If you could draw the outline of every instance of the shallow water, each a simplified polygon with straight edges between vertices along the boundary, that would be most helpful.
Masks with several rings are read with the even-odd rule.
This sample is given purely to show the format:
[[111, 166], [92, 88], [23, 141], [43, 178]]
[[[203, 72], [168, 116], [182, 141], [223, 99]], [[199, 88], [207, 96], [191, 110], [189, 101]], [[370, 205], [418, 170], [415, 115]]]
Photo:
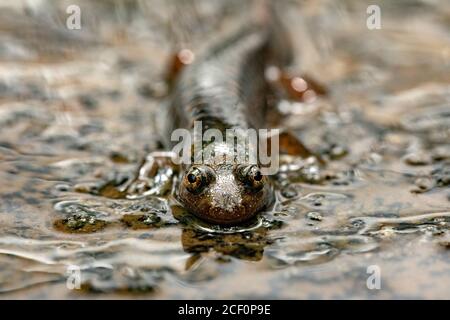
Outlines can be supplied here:
[[[277, 178], [277, 201], [273, 209], [244, 226], [224, 229], [205, 224], [189, 216], [171, 197], [171, 171], [160, 171], [156, 180], [137, 175], [147, 154], [158, 149], [155, 121], [164, 105], [165, 85], [163, 79], [167, 61], [178, 45], [196, 48], [231, 25], [248, 18], [238, 1], [177, 4], [97, 1], [95, 5], [78, 1], [82, 11], [82, 30], [66, 30], [64, 0], [56, 7], [43, 0], [32, 5], [0, 3], [0, 228], [0, 298], [309, 298], [450, 298], [450, 262], [450, 6], [448, 1], [378, 1], [382, 11], [382, 29], [368, 31], [366, 24], [368, 2], [356, 1], [285, 2], [286, 22], [296, 47], [296, 70], [321, 82], [329, 93], [307, 103], [284, 101], [279, 108], [289, 114], [282, 125], [293, 128], [305, 144], [328, 161], [324, 168], [290, 157]], [[381, 273], [381, 290], [367, 289], [368, 268], [377, 265]], [[66, 283], [73, 265], [81, 269], [81, 290], [69, 290]]]

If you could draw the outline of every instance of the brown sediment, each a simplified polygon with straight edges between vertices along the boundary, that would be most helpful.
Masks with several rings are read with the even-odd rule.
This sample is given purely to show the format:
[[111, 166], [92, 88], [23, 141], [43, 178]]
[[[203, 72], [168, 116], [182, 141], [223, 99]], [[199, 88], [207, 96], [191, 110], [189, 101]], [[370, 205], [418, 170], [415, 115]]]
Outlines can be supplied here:
[[[325, 85], [329, 92], [313, 101], [289, 104], [281, 128], [290, 126], [313, 152], [320, 154], [326, 161], [326, 169], [295, 157], [287, 157], [274, 184], [275, 202], [273, 208], [261, 215], [268, 219], [254, 229], [251, 223], [233, 227], [216, 227], [195, 219], [182, 208], [176, 209], [171, 193], [144, 195], [155, 181], [142, 179], [142, 189], [118, 196], [114, 189], [123, 190], [132, 180], [120, 184], [118, 172], [133, 179], [138, 176], [139, 159], [156, 149], [158, 132], [149, 119], [153, 114], [159, 119], [162, 103], [155, 95], [142, 96], [136, 89], [140, 83], [158, 84], [171, 47], [156, 19], [143, 16], [149, 12], [167, 13], [166, 2], [139, 2], [152, 10], [138, 10], [124, 5], [132, 16], [133, 28], [121, 20], [120, 29], [129, 31], [120, 43], [109, 40], [117, 30], [117, 12], [112, 6], [79, 0], [90, 13], [83, 18], [88, 25], [91, 13], [96, 19], [91, 28], [65, 32], [35, 17], [38, 12], [49, 12], [46, 1], [37, 3], [41, 10], [25, 13], [11, 6], [2, 6], [0, 23], [1, 51], [0, 70], [0, 289], [2, 298], [72, 299], [77, 298], [232, 299], [236, 297], [253, 297], [275, 299], [447, 299], [450, 280], [448, 248], [450, 225], [448, 129], [449, 73], [447, 36], [448, 19], [444, 19], [448, 1], [410, 6], [393, 2], [384, 16], [382, 30], [371, 31], [357, 21], [367, 8], [361, 1], [348, 0], [338, 15], [330, 1], [286, 3], [289, 13], [284, 17], [293, 31], [300, 78], [305, 74]], [[198, 10], [199, 15], [217, 8], [218, 15], [201, 22], [211, 27], [185, 47], [195, 48], [215, 37], [209, 21], [219, 21], [222, 15], [234, 26], [248, 1], [208, 2], [208, 10]], [[82, 290], [69, 290], [66, 285], [69, 265], [82, 266]], [[367, 290], [367, 266], [378, 265], [382, 273], [382, 290]], [[155, 211], [164, 225], [145, 224], [145, 216]], [[102, 197], [97, 191], [107, 180], [116, 181], [117, 186], [109, 185]], [[77, 39], [89, 35], [98, 39], [95, 45]], [[64, 22], [66, 8], [56, 4]], [[68, 201], [73, 204], [62, 209], [57, 204]], [[123, 156], [111, 156], [118, 149]], [[69, 220], [82, 212], [85, 216]], [[197, 30], [189, 29], [194, 38]]]

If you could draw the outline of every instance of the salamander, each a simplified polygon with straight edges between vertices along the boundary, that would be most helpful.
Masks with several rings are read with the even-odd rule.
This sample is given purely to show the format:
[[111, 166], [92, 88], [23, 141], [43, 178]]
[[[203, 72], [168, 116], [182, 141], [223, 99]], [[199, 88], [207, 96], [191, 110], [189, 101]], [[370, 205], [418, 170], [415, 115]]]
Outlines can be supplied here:
[[[267, 95], [269, 85], [265, 75], [268, 66], [275, 66], [282, 69], [292, 61], [292, 52], [288, 38], [272, 14], [270, 18], [241, 29], [214, 45], [202, 55], [196, 57], [194, 61], [182, 69], [175, 82], [169, 110], [169, 124], [166, 129], [168, 137], [176, 128], [186, 128], [193, 131], [195, 122], [202, 124], [202, 134], [211, 128], [219, 130], [225, 138], [227, 129], [245, 129], [236, 133], [243, 135], [246, 129], [257, 129], [266, 127], [268, 110]], [[214, 141], [207, 143], [203, 143], [201, 151], [203, 158], [203, 163], [183, 164], [182, 175], [176, 193], [177, 198], [188, 211], [207, 222], [225, 225], [237, 224], [250, 219], [273, 202], [274, 192], [269, 177], [263, 174], [258, 163], [248, 164], [226, 162], [223, 157], [234, 152], [247, 152], [249, 148], [241, 144], [233, 146], [221, 141]], [[210, 157], [212, 149], [214, 156]]]

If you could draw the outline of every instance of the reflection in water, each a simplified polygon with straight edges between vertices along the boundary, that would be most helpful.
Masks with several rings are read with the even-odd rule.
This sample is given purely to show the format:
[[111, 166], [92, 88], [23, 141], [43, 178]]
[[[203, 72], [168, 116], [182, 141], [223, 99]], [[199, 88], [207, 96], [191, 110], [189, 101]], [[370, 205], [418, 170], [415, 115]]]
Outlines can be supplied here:
[[264, 232], [240, 233], [232, 234], [222, 234], [220, 235], [204, 233], [190, 229], [183, 229], [183, 231], [181, 239], [184, 251], [197, 255], [212, 250], [225, 256], [230, 256], [251, 261], [257, 261], [261, 260], [264, 248], [267, 244], [270, 244], [265, 236]]
[[[173, 198], [178, 168], [167, 165], [167, 154], [159, 153], [158, 116], [164, 105], [166, 67], [175, 47], [201, 48], [208, 36], [247, 20], [241, 1], [213, 2], [200, 0], [186, 3], [130, 2], [114, 11], [109, 3], [78, 0], [85, 15], [82, 29], [72, 33], [64, 27], [65, 2], [42, 1], [29, 10], [0, 0], [0, 297], [42, 298], [117, 297], [201, 298], [448, 298], [450, 225], [450, 118], [449, 1], [380, 2], [383, 20], [381, 30], [367, 30], [364, 18], [368, 4], [361, 1], [339, 1], [286, 2], [285, 19], [297, 49], [294, 71], [318, 80], [327, 94], [308, 101], [281, 101], [278, 107], [285, 116], [283, 125], [293, 130], [312, 151], [323, 159], [325, 164], [283, 155], [279, 174], [273, 179], [277, 200], [272, 208], [244, 226], [225, 228], [207, 224], [186, 213]], [[370, 264], [379, 266], [382, 273], [382, 290], [371, 291], [366, 288], [367, 268]], [[68, 266], [78, 266], [81, 271], [81, 290], [67, 289]]]

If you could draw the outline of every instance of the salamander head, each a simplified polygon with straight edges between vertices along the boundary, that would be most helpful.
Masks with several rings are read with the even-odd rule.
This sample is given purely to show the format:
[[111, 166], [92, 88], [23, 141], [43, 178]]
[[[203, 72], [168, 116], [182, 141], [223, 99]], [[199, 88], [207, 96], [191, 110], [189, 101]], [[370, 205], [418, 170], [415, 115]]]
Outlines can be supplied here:
[[186, 171], [179, 186], [178, 193], [179, 198], [185, 207], [192, 213], [200, 218], [208, 221], [212, 223], [227, 225], [237, 224], [253, 217], [259, 211], [271, 202], [273, 195], [273, 191], [266, 176], [262, 175], [260, 169], [255, 165], [243, 165], [221, 164], [216, 166], [202, 165], [193, 165]]

